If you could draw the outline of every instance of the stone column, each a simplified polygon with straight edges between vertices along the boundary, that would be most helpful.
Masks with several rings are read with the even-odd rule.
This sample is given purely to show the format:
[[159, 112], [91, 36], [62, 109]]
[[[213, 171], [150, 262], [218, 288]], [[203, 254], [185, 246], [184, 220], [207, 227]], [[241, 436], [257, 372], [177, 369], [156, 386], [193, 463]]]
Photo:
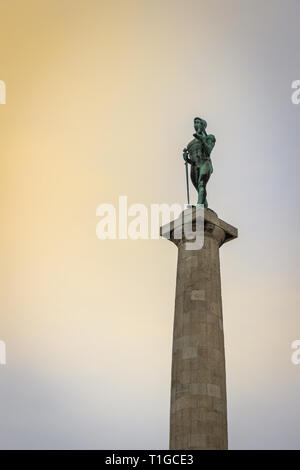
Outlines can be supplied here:
[[[228, 449], [225, 358], [221, 290], [219, 247], [226, 242], [237, 237], [237, 229], [219, 219], [211, 209], [204, 209], [204, 243], [202, 248], [194, 250], [186, 249], [187, 240], [183, 237], [180, 241], [174, 238], [174, 229], [185, 222], [178, 219], [161, 228], [161, 234], [176, 244], [178, 248], [178, 258], [173, 339], [171, 393], [170, 438], [170, 449]], [[194, 222], [198, 216], [200, 209], [188, 209]], [[170, 236], [165, 234], [170, 230]]]

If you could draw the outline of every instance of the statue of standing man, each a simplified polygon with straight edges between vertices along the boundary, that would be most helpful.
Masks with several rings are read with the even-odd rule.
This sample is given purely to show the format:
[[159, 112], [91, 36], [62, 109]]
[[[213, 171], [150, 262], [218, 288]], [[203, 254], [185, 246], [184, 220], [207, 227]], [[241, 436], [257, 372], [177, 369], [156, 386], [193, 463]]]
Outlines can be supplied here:
[[208, 207], [206, 185], [213, 171], [213, 168], [210, 155], [215, 145], [216, 140], [214, 135], [206, 133], [207, 122], [197, 116], [194, 120], [194, 128], [196, 132], [193, 134], [194, 138], [183, 151], [183, 157], [185, 161], [191, 165], [191, 180], [198, 193], [198, 199], [197, 204], [203, 204], [206, 209]]

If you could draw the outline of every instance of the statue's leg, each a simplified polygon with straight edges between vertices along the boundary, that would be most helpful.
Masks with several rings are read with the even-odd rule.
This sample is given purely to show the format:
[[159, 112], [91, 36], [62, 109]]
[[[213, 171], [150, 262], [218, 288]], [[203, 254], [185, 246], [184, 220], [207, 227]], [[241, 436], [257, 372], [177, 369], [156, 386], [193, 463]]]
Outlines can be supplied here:
[[205, 162], [201, 167], [200, 169], [198, 183], [198, 204], [203, 204], [206, 209], [208, 206], [207, 197], [206, 199], [207, 194], [206, 187], [208, 181], [211, 173], [209, 165]]
[[205, 188], [205, 192], [204, 207], [207, 208], [208, 208], [207, 195], [206, 186], [210, 176], [210, 172], [209, 174], [205, 175], [203, 179], [204, 181]]
[[199, 177], [198, 192], [198, 204], [204, 204], [204, 206], [204, 207], [208, 207], [205, 204], [206, 203], [207, 205], [206, 197], [206, 186], [205, 182], [203, 178], [201, 180]]
[[193, 184], [193, 185], [198, 192], [198, 186], [199, 174], [199, 169], [194, 165], [192, 165], [191, 168], [191, 180]]

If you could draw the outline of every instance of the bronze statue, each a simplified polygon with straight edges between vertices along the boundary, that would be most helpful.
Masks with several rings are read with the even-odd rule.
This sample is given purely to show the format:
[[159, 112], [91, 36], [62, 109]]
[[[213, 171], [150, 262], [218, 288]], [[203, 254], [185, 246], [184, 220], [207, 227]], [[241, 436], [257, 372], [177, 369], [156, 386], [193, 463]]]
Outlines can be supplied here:
[[[215, 145], [216, 140], [214, 135], [211, 134], [207, 135], [206, 130], [207, 125], [206, 121], [198, 117], [194, 118], [194, 127], [196, 132], [193, 134], [194, 138], [183, 151], [183, 157], [186, 163], [186, 168], [188, 163], [191, 164], [191, 180], [198, 193], [198, 199], [197, 204], [203, 204], [206, 209], [208, 206], [206, 195], [207, 195], [206, 186], [209, 179], [213, 171], [213, 168], [210, 155]], [[188, 187], [188, 178], [187, 180], [187, 189]], [[188, 195], [188, 204], [189, 202], [189, 193]]]

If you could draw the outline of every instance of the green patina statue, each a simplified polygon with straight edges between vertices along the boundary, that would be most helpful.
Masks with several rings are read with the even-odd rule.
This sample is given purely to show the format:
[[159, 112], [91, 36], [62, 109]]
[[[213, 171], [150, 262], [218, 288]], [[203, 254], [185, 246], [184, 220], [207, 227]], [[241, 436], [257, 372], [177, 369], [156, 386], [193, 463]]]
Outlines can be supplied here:
[[[197, 204], [203, 204], [206, 209], [208, 205], [206, 197], [207, 193], [206, 188], [207, 183], [213, 171], [213, 168], [210, 155], [215, 145], [216, 140], [214, 135], [206, 133], [207, 122], [197, 116], [194, 120], [194, 128], [196, 132], [193, 134], [194, 138], [183, 151], [183, 157], [186, 163], [186, 167], [191, 163], [191, 180], [198, 193], [198, 199]], [[188, 204], [189, 202], [189, 192], [188, 194]], [[188, 184], [188, 175], [187, 177], [187, 186]]]

